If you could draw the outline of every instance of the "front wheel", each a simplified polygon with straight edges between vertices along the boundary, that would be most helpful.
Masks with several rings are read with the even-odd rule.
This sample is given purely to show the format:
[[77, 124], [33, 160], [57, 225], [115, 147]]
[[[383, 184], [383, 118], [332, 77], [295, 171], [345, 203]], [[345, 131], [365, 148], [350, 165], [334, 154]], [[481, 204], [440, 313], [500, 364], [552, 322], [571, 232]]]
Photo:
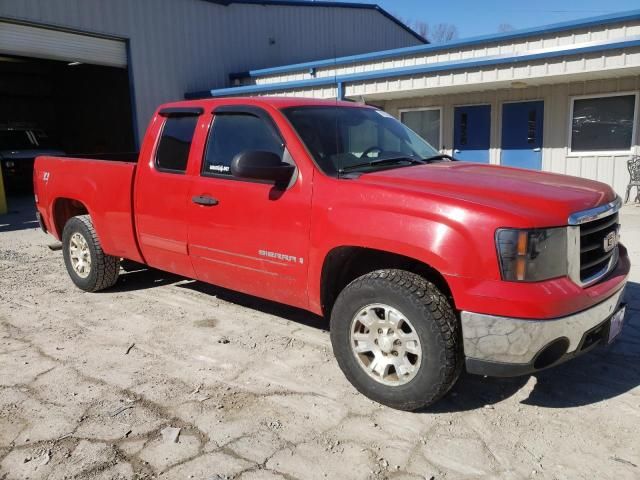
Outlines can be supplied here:
[[76, 286], [85, 291], [94, 292], [111, 287], [116, 283], [120, 268], [120, 258], [108, 255], [103, 250], [89, 214], [71, 218], [65, 225], [62, 236], [63, 255], [66, 268], [69, 275]]
[[447, 299], [434, 285], [418, 275], [403, 270], [379, 270], [357, 278], [343, 290], [336, 301], [331, 316], [331, 340], [338, 363], [348, 380], [365, 396], [384, 405], [401, 410], [416, 410], [434, 403], [447, 393], [457, 380], [462, 368], [462, 352], [460, 344], [458, 323], [452, 308]]

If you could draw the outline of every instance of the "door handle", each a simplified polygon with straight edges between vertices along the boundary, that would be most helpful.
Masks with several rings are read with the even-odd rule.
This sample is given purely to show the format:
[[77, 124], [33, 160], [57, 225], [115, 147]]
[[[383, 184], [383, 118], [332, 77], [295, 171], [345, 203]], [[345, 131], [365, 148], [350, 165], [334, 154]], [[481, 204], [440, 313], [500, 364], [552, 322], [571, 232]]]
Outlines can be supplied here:
[[460, 150], [458, 149], [454, 149], [453, 152], [456, 153], [460, 153]]
[[218, 204], [219, 202], [218, 200], [212, 197], [205, 195], [198, 195], [192, 197], [192, 202], [199, 205], [206, 206], [214, 206]]
[[540, 152], [541, 150], [541, 148], [539, 147], [535, 148], [532, 150], [535, 152]]

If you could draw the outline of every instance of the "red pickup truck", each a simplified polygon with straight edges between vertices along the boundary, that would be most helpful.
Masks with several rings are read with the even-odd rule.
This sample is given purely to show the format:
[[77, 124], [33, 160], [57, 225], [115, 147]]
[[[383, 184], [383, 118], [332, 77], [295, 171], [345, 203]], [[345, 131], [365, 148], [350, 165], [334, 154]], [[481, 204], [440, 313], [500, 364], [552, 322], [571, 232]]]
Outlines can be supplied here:
[[332, 345], [341, 369], [358, 390], [374, 400], [398, 409], [413, 410], [433, 403], [449, 391], [464, 367], [472, 373], [494, 376], [525, 375], [559, 363], [612, 340], [621, 330], [625, 312], [622, 296], [630, 266], [626, 249], [618, 241], [620, 199], [609, 186], [593, 181], [554, 174], [456, 161], [438, 151], [384, 111], [354, 103], [283, 98], [237, 98], [179, 102], [161, 106], [151, 121], [137, 161], [38, 157], [34, 172], [36, 202], [42, 228], [62, 241], [65, 265], [75, 285], [86, 291], [102, 290], [116, 284], [123, 258], [195, 279], [308, 310], [329, 318]]

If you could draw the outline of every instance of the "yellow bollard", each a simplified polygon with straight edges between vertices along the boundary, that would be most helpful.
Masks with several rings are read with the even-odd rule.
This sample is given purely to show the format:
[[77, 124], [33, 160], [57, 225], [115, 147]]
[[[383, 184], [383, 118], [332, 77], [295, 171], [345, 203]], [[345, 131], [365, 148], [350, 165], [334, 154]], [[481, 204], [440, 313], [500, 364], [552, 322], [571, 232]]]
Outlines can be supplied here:
[[2, 169], [0, 166], [0, 215], [5, 214], [8, 212], [7, 202], [6, 197], [3, 179], [2, 173]]

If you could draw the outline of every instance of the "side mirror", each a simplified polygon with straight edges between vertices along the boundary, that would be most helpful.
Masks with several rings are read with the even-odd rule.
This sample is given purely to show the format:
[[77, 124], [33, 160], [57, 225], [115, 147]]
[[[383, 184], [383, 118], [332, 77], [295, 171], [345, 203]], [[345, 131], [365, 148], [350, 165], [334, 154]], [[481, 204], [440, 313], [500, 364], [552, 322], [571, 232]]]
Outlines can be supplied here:
[[246, 151], [238, 154], [233, 158], [230, 168], [232, 175], [243, 178], [271, 181], [277, 186], [281, 187], [289, 182], [294, 173], [295, 169], [293, 165], [283, 162], [278, 155], [272, 152], [262, 151]]

